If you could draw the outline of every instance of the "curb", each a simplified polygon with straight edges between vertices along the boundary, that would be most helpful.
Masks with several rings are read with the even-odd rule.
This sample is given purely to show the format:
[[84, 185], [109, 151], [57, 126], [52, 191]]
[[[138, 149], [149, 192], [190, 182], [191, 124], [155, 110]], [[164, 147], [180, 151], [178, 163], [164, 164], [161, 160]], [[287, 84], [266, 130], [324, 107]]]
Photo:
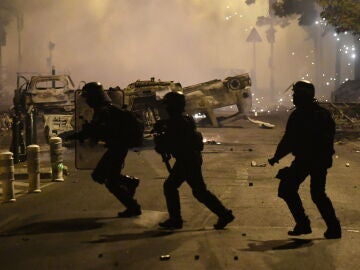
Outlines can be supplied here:
[[[15, 175], [15, 180], [24, 180], [28, 179], [28, 173], [26, 168], [16, 168], [15, 170], [14, 177]], [[51, 167], [42, 167], [40, 171], [40, 179], [48, 179], [52, 178], [52, 171]], [[69, 175], [69, 171], [67, 166], [64, 165], [63, 171], [64, 173], [64, 175]]]

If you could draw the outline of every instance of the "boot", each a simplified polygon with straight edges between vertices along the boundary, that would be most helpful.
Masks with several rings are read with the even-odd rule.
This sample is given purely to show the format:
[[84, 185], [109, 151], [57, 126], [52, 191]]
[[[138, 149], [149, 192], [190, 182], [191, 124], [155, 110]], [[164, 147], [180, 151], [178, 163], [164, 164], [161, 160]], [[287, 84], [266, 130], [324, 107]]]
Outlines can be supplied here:
[[134, 197], [135, 193], [140, 181], [138, 178], [126, 175], [122, 175], [121, 180], [121, 182], [125, 184], [125, 185], [128, 190], [130, 196], [133, 197]]
[[340, 223], [338, 220], [337, 222], [327, 227], [329, 228], [325, 231], [324, 236], [327, 239], [340, 239], [342, 235]]
[[181, 229], [183, 225], [183, 221], [180, 219], [167, 219], [166, 221], [162, 222], [159, 223], [159, 226], [166, 229]]
[[312, 233], [311, 227], [310, 225], [310, 221], [307, 217], [306, 220], [300, 223], [297, 223], [292, 231], [288, 231], [288, 235], [293, 236], [298, 236], [304, 234], [308, 234]]
[[118, 217], [121, 218], [127, 218], [134, 217], [138, 216], [142, 214], [141, 207], [138, 205], [137, 207], [131, 208], [127, 208], [125, 211], [121, 212], [118, 213]]
[[224, 229], [228, 223], [232, 222], [235, 218], [231, 210], [228, 210], [226, 213], [221, 216], [219, 216], [217, 223], [213, 225], [214, 229], [219, 230]]

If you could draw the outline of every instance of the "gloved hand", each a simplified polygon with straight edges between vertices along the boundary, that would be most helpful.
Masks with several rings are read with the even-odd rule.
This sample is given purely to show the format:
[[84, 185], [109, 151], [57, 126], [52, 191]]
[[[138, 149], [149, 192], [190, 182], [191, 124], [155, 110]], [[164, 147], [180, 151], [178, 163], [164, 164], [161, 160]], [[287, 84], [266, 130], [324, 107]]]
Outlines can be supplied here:
[[273, 158], [268, 159], [269, 164], [272, 166], [274, 166], [275, 163], [279, 163], [279, 159], [278, 161], [275, 157], [271, 157]]

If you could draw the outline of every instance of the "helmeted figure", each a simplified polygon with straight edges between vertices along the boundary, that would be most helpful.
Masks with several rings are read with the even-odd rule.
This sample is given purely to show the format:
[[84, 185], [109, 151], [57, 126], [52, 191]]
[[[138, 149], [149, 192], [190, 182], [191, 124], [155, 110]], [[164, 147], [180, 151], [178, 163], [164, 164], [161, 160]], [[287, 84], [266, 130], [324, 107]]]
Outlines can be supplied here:
[[138, 178], [122, 175], [121, 173], [128, 150], [124, 129], [126, 128], [124, 113], [117, 105], [112, 104], [111, 100], [104, 90], [100, 82], [91, 82], [84, 85], [81, 95], [85, 98], [87, 103], [94, 111], [94, 113], [91, 121], [83, 126], [82, 130], [65, 139], [75, 139], [82, 140], [89, 139], [95, 142], [101, 141], [105, 142], [106, 151], [98, 163], [91, 175], [94, 181], [105, 185], [110, 192], [126, 207], [126, 210], [118, 213], [118, 217], [131, 217], [141, 215], [141, 207], [133, 197], [139, 182]]
[[168, 119], [158, 121], [155, 125], [154, 129], [155, 135], [155, 150], [162, 155], [164, 159], [174, 157], [176, 161], [171, 169], [169, 167], [170, 173], [163, 186], [169, 217], [166, 221], [159, 223], [160, 227], [171, 229], [182, 229], [183, 221], [181, 214], [180, 199], [178, 189], [185, 180], [190, 186], [194, 196], [198, 201], [202, 203], [218, 216], [218, 220], [214, 227], [216, 229], [222, 229], [234, 219], [232, 211], [224, 207], [217, 197], [207, 189], [202, 174], [202, 155], [203, 145], [201, 133], [196, 130], [196, 126], [192, 117], [184, 114], [185, 102], [185, 98], [182, 93], [174, 92], [169, 92], [164, 96], [163, 103], [168, 114]]
[[309, 219], [306, 215], [300, 198], [298, 193], [299, 187], [306, 177], [310, 175], [310, 188], [311, 196], [327, 226], [324, 237], [330, 239], [341, 238], [341, 230], [340, 223], [335, 214], [335, 211], [331, 202], [325, 192], [327, 169], [332, 166], [332, 157], [335, 152], [334, 147], [335, 123], [329, 111], [321, 107], [314, 98], [315, 94], [315, 89], [313, 84], [308, 81], [299, 81], [293, 84], [293, 102], [296, 108], [289, 117], [286, 127], [285, 133], [277, 147], [276, 151], [273, 157], [269, 159], [269, 163], [273, 165], [288, 154], [293, 154], [295, 158], [289, 167], [281, 168], [276, 177], [280, 179], [278, 194], [279, 197], [285, 200], [295, 220], [296, 224], [293, 230], [288, 232], [289, 235], [295, 235], [308, 234], [312, 232]]

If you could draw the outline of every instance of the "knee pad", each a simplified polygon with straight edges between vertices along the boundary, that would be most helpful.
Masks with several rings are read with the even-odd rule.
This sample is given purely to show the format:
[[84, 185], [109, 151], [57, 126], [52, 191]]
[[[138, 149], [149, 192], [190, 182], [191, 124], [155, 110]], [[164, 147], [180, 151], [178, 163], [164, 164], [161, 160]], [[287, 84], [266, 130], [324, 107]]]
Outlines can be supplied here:
[[117, 181], [109, 180], [110, 181], [106, 181], [105, 184], [106, 187], [111, 193], [116, 194], [123, 193], [127, 193], [128, 191], [128, 190], [126, 186], [121, 184], [121, 183]]
[[114, 190], [115, 186], [114, 188], [114, 183], [111, 181], [106, 181], [105, 184], [106, 187], [109, 191]]

